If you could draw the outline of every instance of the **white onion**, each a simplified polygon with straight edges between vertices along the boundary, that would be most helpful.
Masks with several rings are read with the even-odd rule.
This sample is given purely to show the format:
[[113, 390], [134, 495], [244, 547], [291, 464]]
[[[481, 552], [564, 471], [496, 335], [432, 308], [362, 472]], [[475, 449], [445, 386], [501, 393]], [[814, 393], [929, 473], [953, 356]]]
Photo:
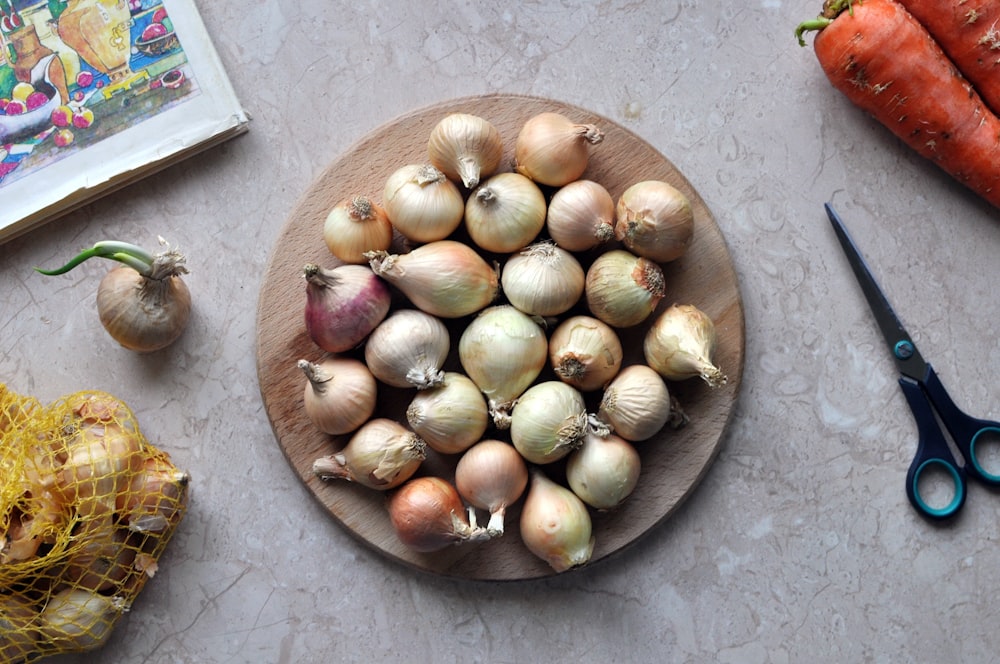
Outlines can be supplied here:
[[527, 461], [538, 464], [547, 464], [564, 457], [579, 446], [587, 430], [588, 419], [585, 402], [580, 392], [568, 384], [558, 381], [545, 381], [528, 388], [519, 398], [511, 414], [510, 433], [512, 444]]
[[504, 266], [501, 277], [502, 288], [509, 302], [526, 314], [544, 317], [554, 316], [564, 313], [576, 304], [583, 294], [585, 273], [578, 260], [569, 252], [550, 242], [545, 241], [535, 243], [508, 258]]
[[456, 454], [466, 450], [481, 439], [489, 423], [488, 408], [483, 395], [471, 379], [459, 372], [446, 372], [440, 385], [417, 392], [406, 410], [407, 421], [412, 429], [434, 450], [444, 454]]
[[526, 177], [517, 173], [505, 172], [492, 176], [473, 191], [466, 203], [465, 216], [465, 226], [473, 242], [487, 252], [508, 253], [520, 250], [532, 242], [544, 227], [546, 215], [546, 206], [544, 196], [536, 184]]
[[450, 338], [446, 326], [436, 317], [416, 309], [400, 309], [390, 314], [371, 334], [365, 346], [364, 356], [368, 369], [374, 377], [387, 384], [397, 387], [413, 387], [424, 389], [440, 384], [444, 376], [442, 369], [450, 348]]
[[619, 436], [612, 434], [604, 436], [588, 431], [580, 448], [571, 453], [567, 460], [566, 475], [568, 486], [579, 498], [592, 507], [602, 510], [612, 509], [620, 505], [633, 491], [638, 483], [641, 466], [640, 456], [633, 446]]
[[605, 323], [591, 316], [580, 315], [567, 318], [551, 334], [549, 342], [549, 358], [555, 373], [559, 379], [585, 392], [600, 389], [618, 373], [623, 359], [623, 348], [616, 332]]

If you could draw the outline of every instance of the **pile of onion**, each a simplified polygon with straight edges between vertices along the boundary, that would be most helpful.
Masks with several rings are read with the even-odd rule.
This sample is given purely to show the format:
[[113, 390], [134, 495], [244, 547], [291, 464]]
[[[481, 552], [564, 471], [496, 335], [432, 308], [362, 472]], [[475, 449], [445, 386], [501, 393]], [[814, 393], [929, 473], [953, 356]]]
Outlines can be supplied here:
[[[588, 563], [595, 546], [592, 513], [618, 509], [641, 482], [642, 443], [666, 427], [680, 427], [688, 420], [667, 382], [699, 376], [714, 388], [726, 382], [721, 369], [713, 364], [716, 340], [711, 318], [694, 305], [659, 308], [668, 288], [662, 264], [682, 258], [694, 238], [694, 217], [688, 196], [670, 183], [650, 179], [631, 184], [615, 199], [601, 184], [587, 178], [589, 154], [606, 138], [600, 127], [550, 112], [530, 118], [516, 138], [514, 171], [503, 171], [501, 135], [488, 120], [460, 112], [446, 117], [430, 133], [425, 161], [403, 162], [386, 180], [382, 207], [361, 191], [344, 200], [365, 200], [402, 241], [402, 252], [386, 245], [384, 229], [363, 239], [346, 231], [324, 234], [333, 258], [362, 255], [369, 265], [352, 264], [351, 288], [318, 290], [311, 277], [305, 315], [309, 335], [327, 355], [298, 362], [307, 374], [304, 405], [316, 428], [332, 434], [329, 453], [315, 460], [313, 471], [324, 480], [346, 480], [386, 494], [387, 513], [402, 546], [424, 553], [499, 537], [512, 528], [506, 516], [520, 504], [516, 526], [527, 549], [558, 572]], [[364, 407], [342, 407], [348, 388], [328, 389], [316, 380], [319, 365], [348, 362]], [[394, 422], [372, 405], [381, 386], [408, 391], [406, 417]], [[625, 363], [620, 333], [627, 328], [642, 328], [646, 362]], [[316, 415], [343, 410], [362, 414], [349, 430], [329, 426]], [[333, 274], [348, 267], [310, 267], [306, 274]], [[330, 212], [332, 219], [344, 217], [344, 202]]]

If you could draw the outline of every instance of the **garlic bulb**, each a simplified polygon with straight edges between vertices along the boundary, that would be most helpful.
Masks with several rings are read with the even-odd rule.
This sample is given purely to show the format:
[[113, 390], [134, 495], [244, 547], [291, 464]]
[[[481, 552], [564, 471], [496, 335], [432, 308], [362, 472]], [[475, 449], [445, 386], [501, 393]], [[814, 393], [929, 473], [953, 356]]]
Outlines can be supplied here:
[[474, 189], [481, 180], [496, 172], [503, 154], [503, 147], [499, 131], [485, 119], [471, 114], [461, 113], [454, 113], [446, 116], [432, 129], [428, 143], [428, 155], [430, 163], [444, 173], [450, 180], [462, 182], [467, 189]]
[[465, 206], [465, 225], [470, 237], [476, 245], [487, 251], [499, 253], [508, 253], [519, 250], [532, 242], [545, 225], [546, 207], [544, 196], [538, 186], [528, 178], [516, 173], [507, 172], [494, 175], [477, 187], [470, 196]]
[[604, 138], [603, 132], [593, 124], [579, 124], [560, 114], [552, 112], [543, 112], [527, 120], [517, 136], [515, 147], [516, 170], [535, 181], [548, 186], [561, 186], [580, 178], [587, 167], [589, 159], [589, 146], [599, 144]]
[[594, 316], [613, 327], [625, 328], [637, 325], [646, 320], [655, 309], [665, 293], [665, 278], [659, 265], [647, 259], [636, 256], [624, 250], [617, 249], [603, 253], [593, 262], [586, 274], [585, 293], [588, 306]]
[[501, 273], [501, 286], [509, 302], [523, 312], [531, 315], [545, 317], [554, 316], [564, 313], [577, 303], [583, 294], [585, 273], [578, 260], [569, 252], [551, 242], [543, 241], [531, 245], [508, 258]]
[[544, 332], [534, 320], [511, 305], [496, 305], [486, 309], [469, 323], [459, 339], [459, 360], [465, 372], [486, 396], [490, 413], [497, 428], [506, 430], [510, 425], [510, 413], [516, 400], [533, 382], [545, 365], [548, 345]]
[[390, 495], [387, 501], [387, 507], [391, 523], [400, 541], [410, 549], [420, 552], [438, 551], [451, 545], [488, 540], [492, 536], [487, 530], [478, 526], [473, 509], [469, 509], [467, 518], [465, 508], [455, 487], [444, 479], [434, 476], [422, 476], [408, 481]]
[[351, 481], [376, 490], [387, 490], [398, 486], [413, 476], [426, 456], [424, 440], [395, 421], [385, 418], [375, 418], [364, 424], [351, 438], [342, 451], [315, 460], [312, 467], [314, 473], [323, 480], [340, 479]]
[[547, 209], [546, 228], [550, 237], [560, 246], [569, 251], [578, 252], [586, 251], [603, 245], [614, 237], [615, 217], [615, 204], [610, 194], [604, 186], [591, 180], [576, 180], [558, 189], [552, 196]]
[[463, 219], [465, 202], [459, 188], [439, 170], [428, 164], [409, 164], [398, 169], [390, 175], [384, 187], [383, 200], [384, 208], [393, 226], [405, 237], [415, 242], [424, 243], [444, 239], [459, 227]]
[[683, 255], [692, 240], [694, 228], [693, 212], [690, 202], [684, 194], [666, 182], [651, 180], [633, 184], [621, 195], [616, 206], [616, 238], [635, 254], [660, 263], [674, 260]]
[[621, 504], [634, 490], [638, 482], [641, 466], [640, 456], [634, 447], [622, 438], [613, 434], [604, 436], [588, 431], [581, 446], [568, 457], [566, 468], [566, 477], [569, 487], [583, 502], [599, 510], [613, 509]]
[[457, 318], [477, 312], [495, 299], [500, 284], [496, 268], [490, 265], [473, 249], [464, 243], [450, 240], [441, 240], [423, 245], [408, 253], [393, 255], [383, 251], [368, 253], [367, 257], [374, 272], [401, 291], [418, 308], [430, 314], [444, 318]]
[[554, 330], [549, 339], [549, 360], [558, 378], [582, 391], [592, 391], [601, 388], [619, 372], [623, 357], [623, 348], [616, 332], [608, 325], [593, 317], [581, 315], [567, 318]]
[[357, 196], [339, 201], [327, 215], [323, 229], [324, 240], [331, 254], [345, 263], [362, 264], [366, 262], [364, 255], [367, 251], [387, 250], [391, 244], [393, 231], [390, 221], [383, 208], [366, 196]]
[[537, 468], [531, 471], [530, 485], [520, 517], [520, 534], [525, 545], [534, 555], [548, 563], [555, 571], [560, 572], [586, 564], [591, 558], [594, 546], [591, 518], [586, 505], [573, 492], [549, 479]]
[[699, 375], [710, 387], [717, 387], [727, 383], [727, 378], [713, 360], [717, 340], [714, 324], [710, 317], [693, 305], [672, 305], [655, 320], [644, 338], [644, 354], [648, 365], [668, 380], [682, 380]]
[[481, 439], [489, 423], [488, 408], [482, 393], [471, 379], [459, 372], [445, 372], [441, 384], [435, 387], [417, 392], [406, 410], [406, 418], [410, 428], [422, 438], [430, 448], [444, 454], [454, 454], [463, 452]]
[[675, 408], [667, 386], [657, 372], [645, 364], [636, 364], [624, 367], [606, 387], [597, 414], [598, 419], [608, 425], [616, 434], [629, 441], [642, 441], [650, 438], [658, 432], [670, 421], [678, 426], [684, 422], [684, 415]]
[[443, 322], [436, 317], [416, 309], [401, 309], [393, 312], [373, 331], [365, 345], [364, 355], [367, 368], [378, 380], [395, 387], [426, 389], [442, 383], [444, 376], [442, 368], [450, 350], [449, 332]]
[[370, 418], [375, 410], [377, 394], [376, 380], [365, 364], [356, 359], [328, 357], [316, 364], [303, 359], [296, 364], [306, 375], [303, 399], [305, 413], [316, 428], [325, 433], [333, 435], [345, 434], [356, 430]]
[[512, 444], [527, 461], [538, 464], [550, 463], [564, 457], [580, 445], [587, 430], [588, 417], [583, 396], [573, 387], [559, 381], [545, 381], [528, 388], [519, 398], [511, 414], [510, 433]]
[[504, 533], [504, 520], [507, 508], [519, 499], [527, 486], [528, 470], [523, 458], [510, 443], [488, 438], [477, 443], [463, 454], [455, 469], [455, 485], [460, 495], [475, 507], [486, 510], [491, 514], [486, 529], [495, 536]]

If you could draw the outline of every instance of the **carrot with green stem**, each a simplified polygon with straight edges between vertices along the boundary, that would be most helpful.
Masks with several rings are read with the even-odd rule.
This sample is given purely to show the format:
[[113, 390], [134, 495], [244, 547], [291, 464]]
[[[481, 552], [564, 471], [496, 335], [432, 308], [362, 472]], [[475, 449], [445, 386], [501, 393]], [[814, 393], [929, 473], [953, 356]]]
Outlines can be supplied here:
[[870, 114], [905, 143], [995, 206], [1000, 208], [1000, 118], [990, 112], [972, 86], [958, 71], [926, 29], [898, 3], [890, 0], [826, 0], [822, 15], [799, 26], [795, 32], [799, 42], [804, 47], [803, 33], [815, 30], [814, 51], [829, 81], [854, 104]]
[[923, 25], [963, 75], [974, 87], [988, 107], [996, 114], [1000, 114], [1000, 3], [995, 0], [896, 0], [905, 8]]

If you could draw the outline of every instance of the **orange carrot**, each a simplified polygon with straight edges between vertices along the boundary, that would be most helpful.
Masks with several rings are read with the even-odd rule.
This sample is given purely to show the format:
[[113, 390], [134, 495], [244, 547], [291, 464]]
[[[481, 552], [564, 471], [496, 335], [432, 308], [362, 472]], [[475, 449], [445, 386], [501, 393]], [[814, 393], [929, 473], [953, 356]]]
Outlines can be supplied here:
[[922, 24], [995, 114], [1000, 114], [1000, 3], [995, 0], [896, 0]]
[[796, 32], [802, 45], [804, 31], [819, 30], [813, 42], [817, 58], [830, 82], [854, 104], [870, 114], [905, 143], [995, 206], [1000, 208], [1000, 118], [990, 112], [968, 81], [963, 77], [923, 26], [894, 0], [826, 0], [823, 16], [800, 25]]

